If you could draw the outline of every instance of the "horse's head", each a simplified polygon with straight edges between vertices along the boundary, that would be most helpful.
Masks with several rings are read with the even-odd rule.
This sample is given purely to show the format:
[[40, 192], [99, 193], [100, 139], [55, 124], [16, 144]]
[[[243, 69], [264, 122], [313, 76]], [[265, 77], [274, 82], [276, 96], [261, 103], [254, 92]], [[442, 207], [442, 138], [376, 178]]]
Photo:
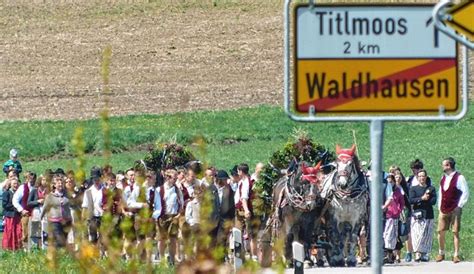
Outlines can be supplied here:
[[337, 158], [336, 162], [337, 166], [336, 171], [337, 172], [335, 177], [337, 185], [344, 189], [352, 182], [358, 178], [360, 172], [358, 159], [355, 152], [357, 147], [354, 145], [349, 149], [343, 149], [338, 145], [336, 145], [336, 150]]
[[301, 201], [301, 205], [299, 207], [308, 211], [313, 210], [316, 206], [316, 200], [318, 193], [319, 174], [321, 166], [321, 162], [320, 162], [314, 166], [308, 166], [305, 162], [301, 162], [298, 166], [297, 170], [291, 176], [290, 181], [290, 185], [294, 192], [294, 196], [298, 196]]

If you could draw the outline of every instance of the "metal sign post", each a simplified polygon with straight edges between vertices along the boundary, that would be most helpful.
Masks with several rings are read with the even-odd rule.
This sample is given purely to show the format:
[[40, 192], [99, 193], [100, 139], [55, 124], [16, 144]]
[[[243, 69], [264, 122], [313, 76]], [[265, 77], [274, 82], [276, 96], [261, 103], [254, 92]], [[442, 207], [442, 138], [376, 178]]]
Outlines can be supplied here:
[[384, 124], [383, 120], [378, 119], [374, 119], [370, 125], [371, 151], [371, 157], [372, 161], [371, 172], [370, 199], [371, 203], [370, 210], [370, 247], [371, 265], [373, 274], [378, 274], [382, 273], [383, 257], [383, 253], [382, 251], [383, 247], [382, 234], [383, 230], [382, 225], [382, 211], [381, 207], [383, 199], [382, 198], [382, 188], [383, 172], [382, 168], [383, 150], [383, 138]]
[[370, 216], [371, 254], [371, 267], [374, 274], [382, 274], [382, 193], [383, 137], [384, 121], [454, 121], [463, 118], [468, 110], [468, 67], [469, 53], [466, 46], [462, 47], [463, 64], [462, 69], [462, 93], [458, 91], [458, 45], [450, 37], [469, 46], [464, 37], [460, 38], [445, 28], [441, 29], [441, 22], [449, 11], [458, 13], [458, 23], [465, 19], [466, 14], [460, 15], [460, 8], [447, 10], [447, 4], [434, 5], [430, 4], [361, 4], [339, 5], [317, 4], [310, 0], [310, 4], [293, 4], [291, 0], [286, 0], [284, 7], [284, 69], [285, 111], [290, 118], [298, 122], [359, 121], [370, 122], [372, 171]]

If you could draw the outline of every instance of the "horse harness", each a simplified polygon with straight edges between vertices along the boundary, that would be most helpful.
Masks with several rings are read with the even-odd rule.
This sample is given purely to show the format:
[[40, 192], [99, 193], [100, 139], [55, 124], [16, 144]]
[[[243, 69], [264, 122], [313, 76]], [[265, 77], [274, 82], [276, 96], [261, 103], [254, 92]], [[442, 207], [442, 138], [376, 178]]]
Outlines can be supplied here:
[[[357, 183], [359, 182], [361, 175], [362, 174], [358, 173], [356, 178], [355, 179], [351, 181], [351, 183], [347, 185], [346, 189], [341, 189], [338, 185], [333, 183], [334, 186], [333, 193], [336, 199], [356, 199], [358, 198], [366, 192], [367, 192], [368, 187], [367, 189], [366, 185], [362, 186]], [[333, 181], [338, 177], [334, 176]]]
[[295, 179], [296, 175], [292, 174], [288, 179], [285, 184], [285, 185], [280, 192], [278, 196], [278, 200], [275, 206], [276, 209], [268, 220], [265, 228], [263, 232], [264, 234], [268, 232], [269, 229], [274, 228], [273, 231], [280, 226], [280, 213], [279, 209], [284, 207], [288, 205], [295, 208], [305, 212], [308, 211], [306, 204], [309, 201], [315, 200], [317, 198], [311, 196], [305, 197], [298, 193], [292, 185]]

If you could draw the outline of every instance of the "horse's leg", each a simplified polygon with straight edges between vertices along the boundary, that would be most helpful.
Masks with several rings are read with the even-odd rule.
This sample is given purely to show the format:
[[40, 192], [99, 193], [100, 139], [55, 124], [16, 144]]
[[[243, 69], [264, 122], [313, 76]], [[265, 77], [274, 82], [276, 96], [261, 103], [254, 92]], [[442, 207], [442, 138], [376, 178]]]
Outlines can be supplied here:
[[355, 250], [357, 243], [358, 237], [358, 233], [360, 228], [360, 224], [356, 224], [351, 230], [349, 233], [348, 238], [348, 244], [349, 242], [348, 251], [348, 255], [346, 261], [346, 263], [348, 267], [352, 267], [356, 266], [357, 262], [357, 260], [355, 254]]
[[284, 208], [283, 211], [284, 212], [283, 219], [282, 233], [285, 240], [284, 247], [284, 255], [287, 266], [291, 268], [293, 267], [292, 243], [294, 239], [294, 234], [293, 230], [294, 224], [294, 220], [292, 215], [288, 208]]
[[271, 236], [272, 232], [270, 227], [270, 229], [263, 231], [262, 232], [259, 238], [260, 244], [260, 249], [261, 249], [259, 261], [262, 267], [270, 267], [272, 263], [272, 253], [271, 240]]
[[[349, 222], [345, 222], [343, 223], [342, 224], [342, 237], [341, 241], [344, 243], [343, 246], [342, 255], [343, 253], [343, 257], [345, 260], [348, 256], [348, 249], [350, 238], [350, 232], [352, 228], [352, 227]], [[345, 266], [345, 261], [344, 264]]]
[[292, 268], [293, 266], [293, 260], [292, 247], [292, 243], [294, 239], [294, 236], [292, 232], [291, 231], [287, 233], [285, 240], [285, 252], [284, 254], [286, 263], [289, 268]]
[[340, 232], [339, 226], [337, 222], [337, 220], [331, 220], [330, 238], [332, 245], [329, 262], [330, 266], [344, 266], [344, 258], [342, 253], [344, 245], [343, 233]]
[[302, 224], [300, 228], [301, 236], [304, 247], [305, 256], [304, 261], [305, 259], [305, 266], [309, 267], [313, 267], [314, 263], [311, 259], [311, 248], [313, 231], [314, 223], [316, 212], [315, 210], [311, 211], [311, 212], [303, 214], [302, 219]]
[[359, 245], [359, 254], [360, 262], [358, 263], [362, 263], [366, 261], [367, 257], [367, 251], [366, 253], [367, 246], [367, 242], [366, 229], [365, 224], [363, 228], [361, 227], [360, 231], [358, 237], [359, 235], [358, 247]]

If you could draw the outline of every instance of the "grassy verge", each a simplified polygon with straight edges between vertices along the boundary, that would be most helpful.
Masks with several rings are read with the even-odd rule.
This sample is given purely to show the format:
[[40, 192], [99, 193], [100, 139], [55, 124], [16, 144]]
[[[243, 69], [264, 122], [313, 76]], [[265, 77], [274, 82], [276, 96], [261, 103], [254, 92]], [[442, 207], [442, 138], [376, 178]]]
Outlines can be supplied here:
[[[29, 253], [21, 251], [19, 252], [8, 252], [0, 251], [0, 259], [1, 273], [11, 273], [9, 274], [23, 273], [85, 273], [84, 269], [80, 271], [81, 268], [79, 262], [65, 252], [58, 253], [59, 258], [54, 266], [49, 263], [47, 259], [47, 255], [45, 251], [33, 251]], [[152, 270], [145, 269], [145, 266], [136, 268], [136, 271], [140, 273], [153, 273], [168, 274], [175, 273], [174, 269], [159, 264], [154, 266]], [[114, 269], [121, 272], [113, 272], [116, 273], [127, 273], [130, 269], [130, 265], [122, 261], [114, 262], [119, 266]], [[96, 265], [97, 265], [100, 272], [92, 272], [95, 273], [108, 273], [106, 262], [105, 260], [99, 260]]]

